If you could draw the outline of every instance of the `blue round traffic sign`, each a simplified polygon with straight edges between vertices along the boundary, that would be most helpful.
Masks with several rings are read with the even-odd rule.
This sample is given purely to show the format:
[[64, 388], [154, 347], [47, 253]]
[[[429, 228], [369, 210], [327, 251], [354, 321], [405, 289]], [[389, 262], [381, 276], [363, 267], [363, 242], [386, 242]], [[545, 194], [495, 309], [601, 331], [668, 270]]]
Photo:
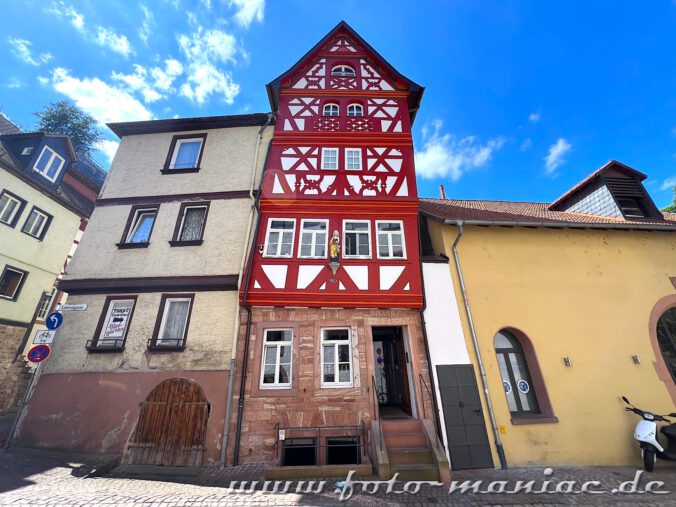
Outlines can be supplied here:
[[51, 330], [54, 330], [60, 327], [63, 321], [63, 315], [58, 312], [53, 312], [46, 317], [45, 323], [46, 327]]
[[50, 350], [49, 346], [42, 344], [34, 346], [30, 349], [27, 355], [28, 360], [34, 363], [39, 363], [45, 360], [49, 356]]

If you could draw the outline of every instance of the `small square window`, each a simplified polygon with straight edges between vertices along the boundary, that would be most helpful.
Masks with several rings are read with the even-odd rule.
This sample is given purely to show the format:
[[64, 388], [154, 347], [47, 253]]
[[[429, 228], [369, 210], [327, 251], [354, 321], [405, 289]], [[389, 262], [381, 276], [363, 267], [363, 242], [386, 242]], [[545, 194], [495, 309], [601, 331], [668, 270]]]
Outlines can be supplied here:
[[346, 162], [346, 170], [362, 170], [362, 165], [361, 148], [346, 148], [345, 152]]
[[198, 134], [194, 135], [174, 136], [164, 168], [162, 171], [165, 174], [172, 173], [191, 172], [195, 172], [199, 170], [204, 145], [206, 138], [206, 134]]
[[322, 151], [321, 169], [330, 170], [338, 170], [338, 148], [323, 148]]
[[363, 110], [363, 106], [360, 104], [352, 104], [348, 106], [348, 116], [353, 117], [359, 116], [360, 117], [364, 115]]
[[406, 257], [404, 238], [403, 225], [402, 221], [376, 221], [377, 236], [378, 258], [385, 259], [389, 258], [394, 259], [405, 259]]
[[370, 243], [370, 221], [346, 221], [343, 222], [343, 256], [346, 258], [371, 258]]
[[292, 438], [283, 441], [283, 445], [282, 466], [315, 466], [317, 463], [317, 447], [315, 438]]
[[323, 116], [328, 116], [335, 117], [339, 116], [339, 108], [338, 104], [332, 103], [328, 103], [324, 105], [323, 110]]
[[121, 248], [146, 247], [149, 243], [159, 207], [133, 206], [121, 241], [117, 247]]
[[8, 265], [6, 265], [3, 270], [0, 276], [0, 298], [16, 301], [18, 298], [22, 287], [27, 277], [28, 272]]
[[326, 459], [327, 465], [335, 465], [360, 464], [360, 441], [359, 437], [327, 437], [326, 441], [327, 449], [327, 454]]
[[43, 176], [51, 182], [55, 182], [59, 174], [65, 163], [65, 159], [58, 154], [48, 146], [44, 146], [44, 147], [34, 166], [34, 170]]
[[292, 257], [292, 252], [295, 230], [295, 219], [275, 219], [271, 218], [268, 222], [268, 228], [264, 250], [264, 257]]
[[4, 189], [0, 195], [0, 222], [11, 227], [15, 226], [27, 202], [14, 194]]
[[326, 253], [328, 220], [307, 220], [305, 219], [301, 221], [301, 228], [298, 257], [303, 258], [326, 258]]
[[40, 240], [43, 239], [52, 220], [52, 216], [34, 206], [31, 210], [21, 231]]

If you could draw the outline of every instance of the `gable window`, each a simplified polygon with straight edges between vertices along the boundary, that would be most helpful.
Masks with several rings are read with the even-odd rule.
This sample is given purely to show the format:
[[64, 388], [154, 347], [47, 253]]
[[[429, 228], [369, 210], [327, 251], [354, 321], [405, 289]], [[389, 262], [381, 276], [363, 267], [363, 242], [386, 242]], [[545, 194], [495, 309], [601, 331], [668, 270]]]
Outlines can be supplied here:
[[302, 258], [326, 258], [326, 251], [328, 220], [304, 220], [301, 221], [301, 228], [299, 250], [298, 256]]
[[8, 265], [6, 265], [3, 270], [0, 276], [0, 298], [16, 301], [28, 275], [28, 272]]
[[53, 217], [37, 207], [33, 206], [23, 226], [22, 231], [23, 232], [40, 240], [44, 239], [45, 235]]
[[676, 306], [666, 311], [659, 319], [657, 325], [657, 338], [660, 350], [663, 358], [675, 384], [676, 382]]
[[295, 219], [271, 219], [268, 222], [268, 227], [264, 251], [266, 257], [291, 257], [295, 230]]
[[66, 160], [48, 146], [44, 146], [43, 149], [34, 166], [34, 170], [39, 173], [51, 182], [55, 182]]
[[617, 201], [619, 207], [624, 216], [630, 218], [643, 218], [647, 216], [643, 208], [637, 199], [633, 198], [618, 198]]
[[180, 209], [177, 223], [175, 228], [173, 240], [169, 242], [171, 246], [200, 245], [203, 239], [205, 225], [210, 202], [204, 203], [183, 203]]
[[349, 66], [345, 65], [340, 65], [333, 67], [331, 75], [337, 77], [355, 77], [355, 72], [353, 68]]
[[346, 162], [346, 170], [362, 170], [362, 165], [361, 148], [346, 148], [345, 152]]
[[150, 350], [166, 349], [181, 350], [185, 348], [186, 337], [188, 329], [191, 311], [194, 298], [194, 294], [170, 294], [168, 295], [163, 295], [160, 305], [160, 310], [153, 335], [148, 346]]
[[352, 387], [352, 367], [350, 330], [346, 328], [342, 329], [322, 329], [321, 333], [321, 352], [322, 374], [321, 383], [322, 387]]
[[370, 258], [371, 254], [370, 247], [370, 221], [346, 221], [343, 222], [343, 256], [346, 258]]
[[0, 222], [14, 228], [24, 208], [25, 207], [26, 201], [14, 194], [4, 189], [0, 195]]
[[339, 108], [338, 104], [332, 103], [328, 103], [324, 105], [323, 110], [323, 116], [339, 116]]
[[37, 315], [36, 319], [44, 321], [49, 312], [51, 308], [54, 297], [56, 294], [56, 289], [57, 288], [53, 287], [50, 292], [44, 292], [41, 298]]
[[173, 137], [165, 165], [162, 174], [191, 172], [195, 172], [199, 171], [204, 146], [207, 134], [195, 134], [193, 135], [178, 135]]
[[106, 299], [98, 325], [93, 339], [87, 342], [86, 347], [89, 351], [119, 351], [123, 350], [136, 302], [138, 296], [109, 296]]
[[148, 246], [152, 231], [156, 218], [159, 206], [133, 206], [121, 241], [117, 246], [120, 248], [142, 248]]
[[338, 170], [338, 148], [322, 148], [322, 152], [321, 169], [332, 170]]
[[403, 222], [399, 221], [376, 221], [378, 252], [378, 258], [398, 258], [402, 259], [406, 258], [404, 241]]
[[261, 373], [261, 379], [260, 383], [262, 388], [282, 388], [291, 387], [292, 377], [292, 341], [293, 331], [290, 329], [266, 329], [264, 333], [263, 352], [263, 367]]
[[363, 106], [360, 104], [350, 104], [348, 107], [347, 111], [347, 115], [350, 116], [354, 117], [359, 116], [363, 116]]

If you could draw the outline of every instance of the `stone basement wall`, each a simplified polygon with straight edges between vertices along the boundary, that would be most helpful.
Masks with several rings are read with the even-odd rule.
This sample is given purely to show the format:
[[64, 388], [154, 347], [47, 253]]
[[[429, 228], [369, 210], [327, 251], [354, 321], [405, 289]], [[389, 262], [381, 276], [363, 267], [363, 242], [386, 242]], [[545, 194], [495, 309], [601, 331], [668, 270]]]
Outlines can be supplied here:
[[[419, 312], [415, 310], [347, 309], [307, 309], [253, 308], [240, 448], [240, 463], [276, 462], [278, 458], [276, 446], [276, 425], [282, 428], [289, 427], [356, 425], [363, 423], [369, 428], [373, 412], [373, 397], [370, 379], [374, 373], [374, 365], [371, 326], [402, 326], [408, 330], [418, 415], [421, 419], [419, 373], [431, 385], [425, 352]], [[353, 388], [321, 388], [320, 329], [326, 327], [350, 327], [352, 331]], [[292, 388], [288, 389], [260, 389], [263, 332], [264, 328], [293, 328]], [[241, 379], [246, 328], [246, 312], [242, 309], [242, 321], [237, 348], [238, 352], [228, 456], [228, 463], [232, 462]], [[433, 413], [430, 398], [425, 394], [425, 403], [428, 416]]]
[[17, 350], [26, 331], [26, 328], [4, 324], [0, 324], [0, 415], [2, 415], [16, 411], [19, 397], [27, 381], [25, 377], [26, 369], [21, 358], [13, 363]]

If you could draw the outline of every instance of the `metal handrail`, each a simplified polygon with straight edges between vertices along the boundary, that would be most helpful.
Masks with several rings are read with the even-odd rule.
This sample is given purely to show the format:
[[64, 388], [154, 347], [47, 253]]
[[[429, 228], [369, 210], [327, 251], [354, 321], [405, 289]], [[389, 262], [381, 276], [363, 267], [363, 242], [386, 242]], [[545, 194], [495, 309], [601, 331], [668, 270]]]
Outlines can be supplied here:
[[[375, 416], [374, 420], [380, 420], [379, 406], [377, 396], [377, 390], [375, 378], [376, 377], [372, 376], [372, 391], [374, 404]], [[382, 425], [380, 425], [379, 437], [380, 443], [380, 451], [382, 452], [385, 446]]]
[[423, 409], [423, 415], [425, 419], [426, 417], [426, 409], [424, 399], [424, 392], [422, 388], [424, 386], [428, 394], [430, 401], [432, 401], [432, 395], [431, 390], [427, 383], [422, 375], [423, 374], [419, 374], [419, 378], [421, 382], [420, 384], [421, 386], [421, 402]]

